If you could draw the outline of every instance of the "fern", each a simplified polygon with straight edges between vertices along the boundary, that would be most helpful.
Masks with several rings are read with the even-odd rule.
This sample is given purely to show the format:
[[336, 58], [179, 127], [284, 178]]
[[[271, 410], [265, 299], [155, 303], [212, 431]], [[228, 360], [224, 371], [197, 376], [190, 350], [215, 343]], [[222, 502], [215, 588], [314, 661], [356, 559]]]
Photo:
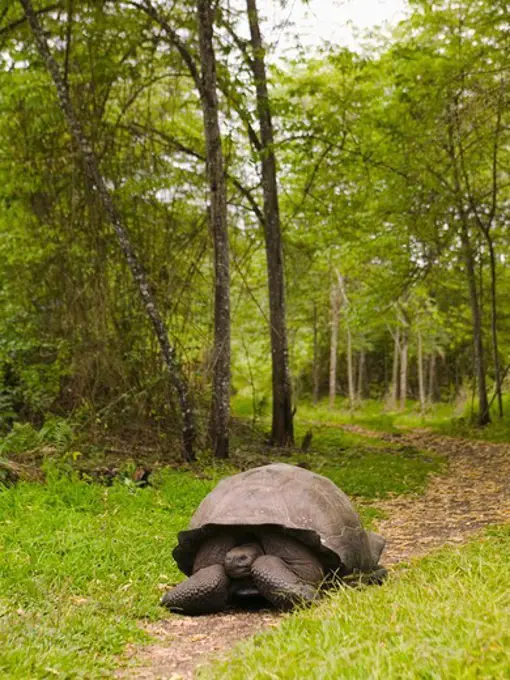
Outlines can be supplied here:
[[74, 433], [73, 429], [69, 422], [62, 418], [55, 417], [48, 419], [38, 434], [39, 443], [42, 445], [53, 445], [59, 452], [63, 452], [67, 450], [73, 439]]
[[46, 445], [53, 446], [59, 452], [66, 452], [73, 440], [74, 434], [71, 424], [65, 419], [55, 417], [47, 420], [43, 427], [38, 431], [33, 428], [29, 423], [15, 423], [12, 430], [4, 439], [0, 441], [0, 454], [5, 454], [22, 453]]
[[39, 436], [37, 431], [28, 423], [15, 423], [11, 431], [0, 443], [0, 454], [6, 454], [21, 453], [25, 451], [33, 449], [37, 447], [39, 443]]
[[4, 393], [0, 393], [0, 429], [3, 428], [10, 419], [15, 418], [16, 414], [13, 408], [12, 399], [11, 395]]

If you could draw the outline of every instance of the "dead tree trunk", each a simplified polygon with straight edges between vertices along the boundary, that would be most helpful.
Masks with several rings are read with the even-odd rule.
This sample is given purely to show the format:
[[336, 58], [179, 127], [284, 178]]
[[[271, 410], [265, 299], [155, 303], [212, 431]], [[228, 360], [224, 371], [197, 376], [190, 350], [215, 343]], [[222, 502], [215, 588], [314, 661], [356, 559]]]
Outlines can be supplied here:
[[330, 352], [329, 388], [329, 406], [331, 410], [335, 407], [337, 372], [338, 335], [340, 304], [340, 294], [338, 282], [333, 277], [331, 288], [331, 329]]
[[198, 0], [198, 21], [202, 78], [200, 91], [203, 113], [207, 163], [206, 162], [210, 191], [210, 217], [214, 248], [215, 288], [214, 339], [212, 395], [210, 432], [214, 456], [223, 460], [228, 457], [229, 449], [230, 393], [231, 374], [230, 363], [230, 284], [226, 186], [221, 136], [220, 132], [216, 80], [216, 61], [213, 43], [213, 20], [210, 0]]
[[264, 208], [266, 253], [267, 259], [271, 336], [273, 412], [271, 442], [279, 447], [294, 444], [292, 401], [292, 393], [288, 352], [288, 344], [286, 323], [284, 270], [277, 182], [277, 175], [272, 118], [267, 83], [263, 46], [259, 23], [256, 0], [247, 0], [247, 8], [251, 39], [252, 55], [250, 62], [255, 81], [258, 119], [260, 127], [262, 182]]
[[192, 411], [189, 398], [188, 387], [182, 373], [174, 348], [170, 345], [167, 328], [157, 309], [155, 300], [146, 278], [143, 268], [137, 258], [126, 230], [101, 173], [96, 155], [85, 135], [70, 98], [69, 93], [57, 63], [51, 53], [42, 29], [30, 0], [20, 0], [37, 45], [38, 50], [55, 85], [61, 108], [77, 148], [82, 158], [86, 177], [91, 186], [96, 192], [117, 236], [119, 244], [139, 291], [144, 307], [153, 327], [174, 388], [178, 396], [182, 417], [182, 439], [185, 458], [189, 461], [194, 460], [193, 444], [195, 435]]

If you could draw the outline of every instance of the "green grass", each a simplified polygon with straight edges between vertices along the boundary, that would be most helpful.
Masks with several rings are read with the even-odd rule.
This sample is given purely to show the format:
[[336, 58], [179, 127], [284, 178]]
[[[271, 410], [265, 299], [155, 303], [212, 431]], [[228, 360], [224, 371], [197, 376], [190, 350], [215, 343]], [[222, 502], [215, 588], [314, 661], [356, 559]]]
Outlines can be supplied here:
[[[372, 400], [365, 400], [354, 409], [350, 409], [348, 400], [342, 397], [337, 397], [335, 401], [335, 409], [329, 409], [329, 400], [323, 399], [316, 406], [305, 400], [298, 401], [296, 421], [303, 423], [317, 423], [341, 425], [359, 425], [368, 429], [388, 433], [394, 433], [406, 428], [425, 427], [447, 427], [455, 420], [456, 408], [452, 403], [437, 403], [429, 405], [424, 415], [420, 411], [420, 406], [418, 402], [408, 400], [404, 411], [388, 410], [382, 401]], [[232, 400], [232, 407], [235, 414], [241, 418], [253, 418], [253, 405], [250, 398], [237, 394]], [[267, 423], [271, 405], [268, 401], [258, 419]], [[510, 402], [507, 409], [510, 411]]]
[[[295, 454], [291, 462], [305, 462], [317, 471], [331, 479], [349, 494], [369, 498], [383, 497], [393, 494], [420, 492], [425, 486], [429, 475], [440, 472], [444, 466], [444, 459], [436, 454], [424, 453], [414, 448], [367, 438], [331, 427], [324, 426], [313, 427], [313, 437], [310, 452]], [[299, 442], [307, 427], [297, 424], [296, 429], [296, 438]]]
[[298, 416], [299, 420], [314, 421], [344, 425], [359, 425], [368, 429], [388, 433], [395, 433], [401, 429], [419, 427], [433, 427], [450, 424], [454, 415], [454, 405], [440, 403], [431, 405], [423, 415], [420, 411], [419, 404], [409, 400], [404, 411], [388, 411], [382, 402], [373, 400], [366, 400], [356, 409], [350, 410], [347, 400], [341, 398], [337, 398], [334, 409], [330, 409], [328, 403], [324, 400], [315, 406], [306, 402], [298, 404]]
[[[0, 677], [21, 679], [50, 677], [81, 678], [101, 677], [113, 667], [128, 642], [141, 640], [144, 636], [136, 623], [142, 618], [156, 619], [165, 615], [158, 605], [160, 583], [171, 584], [181, 579], [171, 556], [177, 532], [185, 527], [193, 511], [219, 478], [234, 471], [232, 465], [217, 464], [204, 458], [195, 471], [165, 470], [156, 476], [153, 487], [141, 489], [122, 481], [109, 488], [74, 478], [54, 463], [48, 467], [46, 485], [24, 482], [0, 492]], [[290, 462], [306, 462], [309, 467], [329, 476], [351, 496], [360, 497], [359, 511], [368, 526], [378, 516], [376, 509], [369, 505], [370, 499], [387, 494], [419, 490], [424, 486], [427, 476], [441, 467], [440, 458], [425, 456], [414, 450], [403, 450], [331, 428], [316, 428], [311, 450], [306, 453], [296, 452], [281, 459]], [[305, 432], [298, 425], [298, 437]]]
[[488, 425], [482, 428], [476, 426], [471, 423], [468, 412], [464, 417], [456, 418], [448, 423], [442, 423], [435, 426], [436, 430], [446, 435], [499, 443], [506, 443], [510, 442], [510, 399], [506, 399], [504, 415], [503, 419], [499, 418], [496, 412], [492, 409], [491, 414], [492, 422]]
[[306, 402], [299, 404], [297, 421], [342, 425], [358, 425], [367, 429], [387, 433], [397, 433], [404, 429], [427, 427], [446, 435], [497, 442], [510, 442], [510, 395], [504, 397], [504, 418], [499, 419], [494, 403], [491, 410], [492, 423], [484, 428], [475, 427], [472, 422], [471, 404], [466, 404], [458, 415], [459, 407], [449, 403], [438, 403], [430, 405], [424, 414], [420, 413], [419, 403], [409, 400], [404, 411], [388, 411], [382, 402], [367, 400], [354, 410], [348, 409], [348, 402], [341, 398], [337, 398], [335, 409], [331, 410], [326, 402], [322, 401], [316, 406]]
[[341, 589], [320, 607], [290, 615], [275, 632], [263, 634], [241, 645], [223, 662], [204, 669], [199, 676], [210, 680], [227, 677], [231, 680], [316, 679], [345, 678], [349, 680], [383, 680], [502, 679], [510, 676], [510, 527], [492, 530], [482, 539], [460, 549], [446, 550], [422, 560], [408, 569], [399, 569], [384, 587], [359, 590]]
[[94, 678], [113, 665], [115, 655], [121, 653], [127, 642], [140, 639], [142, 635], [135, 622], [143, 617], [160, 618], [158, 582], [170, 583], [180, 578], [171, 555], [177, 531], [185, 527], [192, 510], [213, 486], [213, 481], [200, 479], [186, 473], [164, 472], [157, 489], [137, 489], [120, 484], [109, 488], [93, 485], [61, 475], [53, 470], [49, 474], [46, 486], [24, 483], [0, 493], [0, 677], [21, 679], [60, 676], [68, 678]]

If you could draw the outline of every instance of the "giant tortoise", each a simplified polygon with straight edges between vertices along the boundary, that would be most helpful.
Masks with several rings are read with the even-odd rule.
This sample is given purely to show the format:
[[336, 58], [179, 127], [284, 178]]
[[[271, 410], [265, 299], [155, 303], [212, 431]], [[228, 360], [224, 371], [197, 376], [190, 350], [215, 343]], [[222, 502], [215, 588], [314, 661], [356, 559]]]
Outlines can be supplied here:
[[189, 614], [220, 612], [233, 603], [242, 603], [243, 599], [260, 595], [279, 609], [289, 609], [298, 603], [312, 602], [317, 599], [320, 585], [357, 573], [368, 582], [382, 582], [387, 571], [377, 565], [386, 541], [381, 536], [363, 529], [359, 518], [346, 495], [329, 479], [300, 467], [279, 463], [253, 469], [224, 479], [202, 502], [192, 517], [188, 530], [180, 532], [173, 554], [180, 570], [189, 577], [164, 595], [161, 603], [173, 611]]

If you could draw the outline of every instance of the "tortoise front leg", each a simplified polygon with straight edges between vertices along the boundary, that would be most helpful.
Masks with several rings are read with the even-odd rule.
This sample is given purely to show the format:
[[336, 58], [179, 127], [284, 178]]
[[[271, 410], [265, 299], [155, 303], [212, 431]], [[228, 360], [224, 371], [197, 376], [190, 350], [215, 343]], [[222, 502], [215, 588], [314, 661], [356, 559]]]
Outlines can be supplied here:
[[372, 572], [355, 572], [342, 578], [340, 581], [350, 586], [365, 585], [382, 585], [388, 577], [388, 570], [382, 566]]
[[281, 558], [271, 555], [263, 555], [254, 561], [251, 572], [253, 579], [261, 595], [278, 608], [282, 610], [292, 609], [295, 605], [312, 603], [318, 599], [317, 589], [297, 576], [285, 563]]
[[226, 608], [228, 598], [230, 581], [222, 565], [216, 564], [199, 570], [186, 580], [176, 586], [162, 597], [160, 604], [175, 612], [185, 614], [194, 615], [220, 612]]

